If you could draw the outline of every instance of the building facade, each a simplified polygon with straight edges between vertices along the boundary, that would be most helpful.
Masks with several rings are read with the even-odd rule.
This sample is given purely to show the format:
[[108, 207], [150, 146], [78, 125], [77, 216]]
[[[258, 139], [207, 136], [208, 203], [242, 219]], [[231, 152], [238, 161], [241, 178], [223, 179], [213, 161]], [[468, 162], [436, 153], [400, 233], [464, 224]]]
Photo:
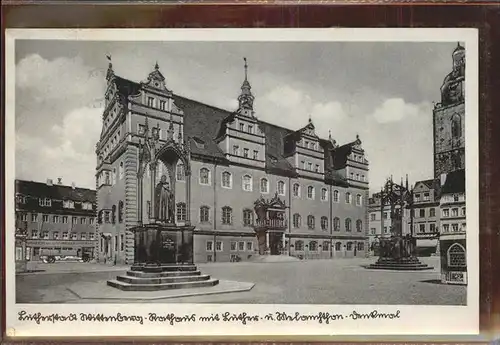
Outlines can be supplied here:
[[42, 255], [83, 256], [93, 257], [96, 249], [96, 194], [95, 190], [63, 185], [60, 179], [56, 185], [50, 179], [45, 183], [20, 180], [15, 180], [16, 200], [16, 233], [25, 234], [25, 254], [29, 260], [38, 260]]
[[445, 77], [441, 90], [441, 102], [436, 104], [433, 112], [434, 134], [434, 177], [439, 187], [440, 213], [439, 227], [440, 235], [439, 249], [441, 257], [441, 278], [444, 283], [467, 284], [466, 239], [465, 199], [465, 85], [465, 48], [458, 44], [452, 55], [452, 71]]
[[[146, 198], [138, 198], [138, 187], [148, 191], [164, 174], [175, 194], [175, 220], [178, 225], [188, 220], [194, 227], [194, 262], [231, 261], [248, 260], [263, 250], [267, 254], [291, 255], [306, 259], [364, 256], [367, 248], [368, 210], [368, 166], [361, 140], [357, 137], [351, 142], [340, 146], [330, 136], [327, 140], [317, 136], [313, 122], [309, 118], [299, 130], [288, 129], [259, 120], [253, 108], [254, 98], [247, 76], [247, 66], [245, 61], [245, 76], [238, 99], [240, 105], [236, 111], [228, 111], [174, 94], [167, 86], [157, 63], [145, 82], [138, 83], [116, 76], [110, 62], [108, 70], [102, 133], [96, 148], [97, 159], [96, 180], [98, 209], [99, 261], [108, 262], [132, 263], [134, 259], [134, 238], [130, 230], [151, 214], [151, 202]], [[160, 145], [173, 139], [189, 153], [189, 168], [179, 161], [173, 174], [162, 162], [151, 172], [151, 167], [139, 167], [143, 137], [150, 132], [159, 138]], [[145, 169], [141, 184], [137, 184], [139, 169]], [[266, 217], [258, 218], [255, 210], [265, 210]], [[261, 229], [265, 229], [265, 236], [257, 236]], [[140, 209], [147, 210], [138, 215]]]
[[435, 254], [438, 246], [438, 242], [440, 210], [440, 202], [435, 189], [435, 180], [429, 178], [428, 180], [418, 181], [415, 184], [413, 192], [414, 193], [413, 208], [414, 212], [413, 223], [413, 236], [417, 238], [417, 255], [426, 256]]

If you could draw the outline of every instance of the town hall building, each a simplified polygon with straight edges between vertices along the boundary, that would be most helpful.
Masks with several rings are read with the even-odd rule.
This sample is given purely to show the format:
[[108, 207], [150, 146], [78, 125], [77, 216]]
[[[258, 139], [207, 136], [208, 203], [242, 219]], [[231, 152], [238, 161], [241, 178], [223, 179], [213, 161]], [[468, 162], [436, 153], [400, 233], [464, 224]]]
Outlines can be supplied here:
[[[98, 258], [100, 262], [130, 264], [134, 262], [134, 234], [129, 230], [152, 215], [151, 200], [142, 199], [143, 191], [152, 190], [162, 177], [166, 178], [175, 194], [175, 223], [194, 225], [194, 262], [245, 261], [260, 255], [285, 255], [304, 259], [365, 257], [368, 246], [368, 162], [359, 136], [341, 146], [332, 137], [320, 138], [316, 133], [313, 121], [304, 114], [304, 125], [296, 131], [260, 120], [253, 106], [255, 100], [247, 74], [248, 68], [245, 58], [245, 72], [236, 110], [226, 110], [177, 95], [169, 89], [157, 63], [145, 82], [135, 82], [116, 75], [110, 62], [106, 77], [107, 83], [102, 131], [96, 147], [97, 162], [96, 173], [98, 240]], [[179, 161], [172, 174], [162, 162], [152, 168], [139, 166], [144, 153], [140, 148], [152, 136], [161, 144], [173, 139], [188, 156], [190, 160]]]

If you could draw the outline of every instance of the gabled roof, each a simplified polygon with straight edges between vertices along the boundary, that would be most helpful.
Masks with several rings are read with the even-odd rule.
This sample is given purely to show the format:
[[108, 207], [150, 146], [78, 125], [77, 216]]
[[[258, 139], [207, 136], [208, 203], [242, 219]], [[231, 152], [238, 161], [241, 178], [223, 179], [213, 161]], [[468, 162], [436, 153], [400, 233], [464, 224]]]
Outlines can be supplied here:
[[441, 189], [441, 194], [465, 193], [465, 169], [460, 169], [447, 174], [445, 182]]
[[358, 145], [361, 143], [359, 139], [356, 139], [355, 141], [345, 144], [336, 148], [332, 150], [333, 160], [333, 165], [334, 169], [342, 169], [346, 167], [348, 157], [352, 152], [354, 146]]
[[73, 190], [72, 186], [58, 185], [59, 184], [48, 185], [45, 183], [21, 180], [16, 180], [16, 192], [22, 195], [29, 196], [36, 198], [48, 198], [56, 200], [70, 200], [78, 202], [87, 202], [96, 203], [96, 191], [90, 189], [75, 187]]
[[123, 96], [125, 101], [129, 96], [130, 96], [138, 94], [141, 88], [141, 84], [116, 76], [115, 76], [114, 80], [118, 90], [119, 94]]
[[417, 181], [415, 182], [415, 186], [416, 186], [420, 183], [424, 184], [426, 186], [430, 189], [433, 189], [434, 187], [435, 180], [433, 179], [429, 179], [427, 180]]

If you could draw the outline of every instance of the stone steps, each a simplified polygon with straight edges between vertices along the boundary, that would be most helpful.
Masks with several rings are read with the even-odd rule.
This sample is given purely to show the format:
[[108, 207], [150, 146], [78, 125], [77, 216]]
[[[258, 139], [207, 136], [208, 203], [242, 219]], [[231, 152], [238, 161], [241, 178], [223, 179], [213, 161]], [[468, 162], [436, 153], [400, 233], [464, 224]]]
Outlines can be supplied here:
[[423, 270], [428, 270], [433, 269], [433, 267], [426, 265], [381, 265], [373, 264], [369, 266], [368, 267], [368, 268], [373, 269], [396, 270], [404, 270], [402, 271], [414, 270], [418, 271]]
[[131, 271], [141, 271], [147, 273], [157, 273], [165, 272], [188, 271], [196, 271], [197, 267], [194, 265], [135, 265], [131, 267]]
[[177, 283], [192, 282], [208, 280], [210, 279], [210, 275], [198, 275], [194, 276], [190, 276], [170, 277], [161, 277], [153, 278], [155, 277], [148, 278], [128, 276], [118, 276], [117, 279], [118, 281], [127, 283], [132, 284], [139, 284], [137, 285], [146, 284], [158, 284]]
[[195, 271], [170, 271], [158, 273], [148, 273], [140, 271], [127, 271], [126, 274], [128, 276], [143, 278], [153, 278], [170, 277], [191, 276], [196, 276], [201, 274], [201, 271], [197, 270]]
[[217, 285], [220, 281], [217, 279], [212, 279], [200, 281], [183, 282], [175, 283], [149, 284], [132, 284], [124, 282], [117, 280], [109, 280], [106, 285], [125, 291], [151, 291], [166, 290], [175, 289], [192, 288], [209, 287]]

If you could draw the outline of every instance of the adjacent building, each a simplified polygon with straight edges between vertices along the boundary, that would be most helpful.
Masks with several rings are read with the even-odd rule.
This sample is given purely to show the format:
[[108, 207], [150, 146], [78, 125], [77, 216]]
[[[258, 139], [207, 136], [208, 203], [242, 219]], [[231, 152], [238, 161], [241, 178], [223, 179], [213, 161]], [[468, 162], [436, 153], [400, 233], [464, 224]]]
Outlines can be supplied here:
[[[135, 82], [115, 75], [111, 62], [108, 69], [102, 132], [96, 147], [97, 164], [96, 173], [99, 243], [99, 262], [133, 263], [134, 257], [134, 236], [129, 230], [151, 214], [150, 200], [138, 200], [138, 188], [149, 191], [162, 175], [166, 175], [175, 194], [175, 220], [179, 225], [188, 219], [194, 227], [194, 262], [231, 261], [249, 260], [258, 253], [258, 248], [265, 244], [266, 253], [272, 255], [290, 255], [306, 259], [364, 256], [367, 249], [369, 165], [359, 136], [344, 145], [339, 145], [331, 138], [322, 138], [317, 135], [313, 122], [304, 113], [304, 125], [296, 131], [260, 120], [253, 107], [255, 101], [247, 75], [247, 61], [237, 110], [226, 110], [177, 95], [167, 87], [165, 79], [157, 63], [145, 82]], [[161, 162], [152, 175], [150, 167], [139, 167], [140, 144], [149, 130], [159, 137], [160, 144], [172, 138], [189, 152], [190, 167], [185, 167], [179, 162], [173, 175]], [[257, 221], [255, 208], [267, 210], [265, 220]], [[140, 168], [145, 174], [139, 186], [137, 176]], [[258, 239], [255, 232], [266, 229], [266, 236]], [[139, 209], [147, 211], [139, 215]]]
[[86, 255], [93, 257], [96, 246], [96, 190], [63, 185], [60, 178], [56, 185], [50, 179], [45, 183], [21, 180], [15, 180], [16, 202], [16, 234], [22, 237], [23, 241], [16, 241], [16, 261], [22, 261], [25, 254], [28, 260], [37, 260], [43, 255], [80, 256]]
[[440, 202], [435, 189], [435, 179], [427, 179], [429, 180], [417, 181], [415, 184], [413, 191], [413, 208], [414, 212], [413, 223], [413, 236], [417, 238], [417, 254], [425, 256], [435, 254], [438, 246], [439, 223], [440, 211]]

